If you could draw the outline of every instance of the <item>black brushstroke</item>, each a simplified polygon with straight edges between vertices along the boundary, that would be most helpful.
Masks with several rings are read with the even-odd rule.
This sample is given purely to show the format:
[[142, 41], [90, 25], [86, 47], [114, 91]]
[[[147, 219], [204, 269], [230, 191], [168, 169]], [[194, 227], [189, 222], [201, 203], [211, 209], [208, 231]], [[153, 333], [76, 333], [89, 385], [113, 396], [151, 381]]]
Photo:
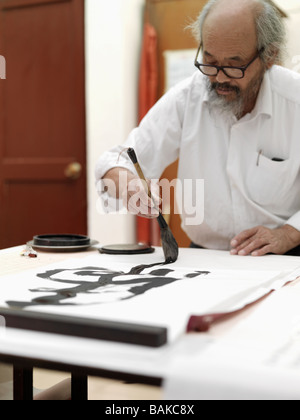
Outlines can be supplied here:
[[207, 275], [211, 273], [208, 271], [195, 271], [197, 272], [187, 274], [185, 277], [188, 278], [194, 278], [200, 275]]
[[[165, 277], [175, 271], [168, 268], [155, 269], [148, 274], [140, 274], [147, 268], [159, 265], [166, 265], [163, 263], [148, 265], [141, 265], [133, 268], [127, 273], [120, 271], [114, 271], [101, 267], [86, 267], [75, 269], [56, 269], [47, 271], [44, 273], [36, 274], [39, 278], [65, 284], [77, 285], [74, 287], [59, 289], [48, 289], [42, 288], [34, 289], [30, 289], [31, 292], [48, 292], [52, 294], [35, 298], [30, 301], [7, 301], [6, 303], [11, 307], [20, 308], [24, 309], [28, 307], [43, 305], [70, 306], [80, 306], [76, 303], [68, 302], [68, 300], [74, 298], [80, 294], [101, 294], [101, 291], [93, 292], [95, 290], [110, 285], [128, 285], [129, 287], [127, 291], [133, 295], [119, 299], [120, 301], [130, 299], [143, 294], [152, 289], [165, 286], [182, 279], [175, 277]], [[53, 276], [66, 271], [71, 271], [79, 277], [92, 276], [98, 277], [98, 281], [94, 282], [77, 280], [54, 279]], [[194, 271], [196, 272], [186, 274], [185, 278], [193, 278], [204, 275], [209, 274], [209, 271]], [[126, 280], [118, 281], [118, 277], [137, 275], [140, 277], [132, 278]], [[100, 275], [99, 271], [104, 271]]]
[[153, 267], [159, 265], [165, 265], [165, 263], [152, 263], [154, 264], [145, 265], [145, 264], [137, 266], [132, 268], [128, 274], [132, 274], [137, 275], [135, 274], [140, 274], [144, 269]]

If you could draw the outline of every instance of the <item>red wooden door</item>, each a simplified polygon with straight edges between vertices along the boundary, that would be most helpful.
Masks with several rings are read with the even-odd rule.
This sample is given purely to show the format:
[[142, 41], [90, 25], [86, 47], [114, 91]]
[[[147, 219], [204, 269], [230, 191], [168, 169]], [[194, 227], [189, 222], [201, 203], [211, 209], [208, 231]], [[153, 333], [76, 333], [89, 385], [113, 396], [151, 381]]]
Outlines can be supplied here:
[[84, 85], [84, 0], [0, 0], [0, 54], [6, 59], [6, 80], [0, 80], [0, 248], [18, 245], [32, 239], [33, 235], [47, 233], [74, 233], [87, 234], [86, 190], [85, 104]]

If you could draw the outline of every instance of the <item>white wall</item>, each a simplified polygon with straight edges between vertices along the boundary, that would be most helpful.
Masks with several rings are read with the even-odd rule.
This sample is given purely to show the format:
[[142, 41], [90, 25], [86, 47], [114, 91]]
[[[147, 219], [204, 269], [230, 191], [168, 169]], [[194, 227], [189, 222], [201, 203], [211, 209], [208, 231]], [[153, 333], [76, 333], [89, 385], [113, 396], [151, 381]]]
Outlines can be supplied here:
[[96, 209], [97, 196], [95, 187], [94, 170], [98, 156], [115, 145], [123, 143], [132, 129], [137, 125], [138, 74], [142, 33], [143, 11], [144, 0], [85, 0], [86, 23], [86, 95], [88, 174], [88, 214], [89, 234], [91, 238], [96, 239], [102, 244], [135, 242], [135, 228], [134, 217], [127, 215], [100, 215]]

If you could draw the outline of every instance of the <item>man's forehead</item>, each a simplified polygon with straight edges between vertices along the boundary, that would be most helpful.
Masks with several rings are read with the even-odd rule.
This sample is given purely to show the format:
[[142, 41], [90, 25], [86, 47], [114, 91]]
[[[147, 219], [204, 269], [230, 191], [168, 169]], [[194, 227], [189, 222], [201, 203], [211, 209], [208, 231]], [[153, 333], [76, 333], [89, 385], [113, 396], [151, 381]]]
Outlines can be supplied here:
[[244, 7], [238, 2], [235, 8], [228, 6], [225, 1], [224, 7], [220, 7], [220, 4], [214, 7], [209, 13], [204, 22], [202, 30], [202, 38], [203, 44], [208, 43], [210, 39], [213, 43], [217, 43], [230, 48], [241, 49], [241, 51], [247, 50], [247, 45], [251, 50], [257, 44], [256, 26], [253, 11], [250, 7]]
[[222, 22], [234, 22], [237, 27], [239, 24], [254, 22], [255, 17], [260, 10], [262, 10], [262, 5], [259, 1], [255, 0], [219, 0], [211, 7], [206, 17], [206, 22], [210, 19], [215, 22], [218, 18], [218, 23], [222, 25]]
[[240, 50], [226, 51], [223, 50], [219, 52], [215, 50], [211, 50], [203, 48], [203, 56], [205, 59], [214, 60], [220, 60], [218, 59], [224, 60], [231, 61], [239, 63], [244, 61], [247, 56], [250, 55]]
[[218, 34], [209, 33], [204, 35], [202, 41], [202, 45], [203, 57], [218, 60], [226, 60], [241, 61], [246, 60], [252, 57], [256, 50], [257, 46], [256, 38], [252, 41], [248, 39], [244, 40], [232, 34], [227, 34], [223, 36], [219, 36]]

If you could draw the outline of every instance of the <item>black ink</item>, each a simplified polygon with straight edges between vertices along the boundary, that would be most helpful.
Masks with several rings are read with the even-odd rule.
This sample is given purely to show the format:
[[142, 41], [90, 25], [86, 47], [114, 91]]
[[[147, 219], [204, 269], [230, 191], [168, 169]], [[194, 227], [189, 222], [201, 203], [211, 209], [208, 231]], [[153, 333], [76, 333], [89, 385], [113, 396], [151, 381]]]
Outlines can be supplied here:
[[[49, 280], [59, 283], [69, 284], [70, 287], [59, 289], [48, 289], [44, 287], [29, 290], [34, 293], [48, 292], [52, 294], [34, 298], [30, 301], [7, 301], [6, 304], [12, 307], [25, 308], [40, 305], [73, 306], [78, 306], [78, 303], [69, 302], [69, 300], [81, 294], [88, 294], [115, 293], [113, 289], [108, 291], [104, 288], [107, 286], [128, 286], [123, 292], [129, 293], [129, 296], [118, 298], [117, 300], [122, 301], [130, 299], [143, 294], [152, 289], [165, 286], [182, 279], [174, 276], [166, 277], [168, 275], [176, 272], [168, 268], [163, 268], [154, 270], [149, 273], [141, 274], [145, 269], [164, 264], [141, 265], [133, 268], [127, 273], [120, 271], [114, 271], [101, 267], [86, 267], [75, 269], [60, 269], [50, 270], [44, 273], [37, 274], [38, 278]], [[72, 279], [54, 278], [54, 276], [70, 271], [79, 278]], [[209, 274], [209, 271], [194, 271], [196, 272], [186, 274], [185, 278], [194, 278], [200, 276]], [[98, 277], [98, 281], [83, 281], [88, 277]], [[128, 280], [124, 280], [124, 276], [129, 276]], [[91, 304], [103, 304], [103, 302], [99, 302]], [[122, 280], [117, 279], [122, 276]], [[100, 288], [104, 290], [96, 290]]]
[[165, 265], [165, 263], [153, 263], [155, 264], [145, 265], [141, 265], [134, 267], [130, 270], [129, 274], [140, 274], [144, 269], [153, 267], [154, 266], [161, 265]]
[[184, 276], [187, 278], [194, 278], [200, 275], [207, 275], [211, 273], [208, 271], [195, 271], [197, 272], [187, 274], [187, 275]]

